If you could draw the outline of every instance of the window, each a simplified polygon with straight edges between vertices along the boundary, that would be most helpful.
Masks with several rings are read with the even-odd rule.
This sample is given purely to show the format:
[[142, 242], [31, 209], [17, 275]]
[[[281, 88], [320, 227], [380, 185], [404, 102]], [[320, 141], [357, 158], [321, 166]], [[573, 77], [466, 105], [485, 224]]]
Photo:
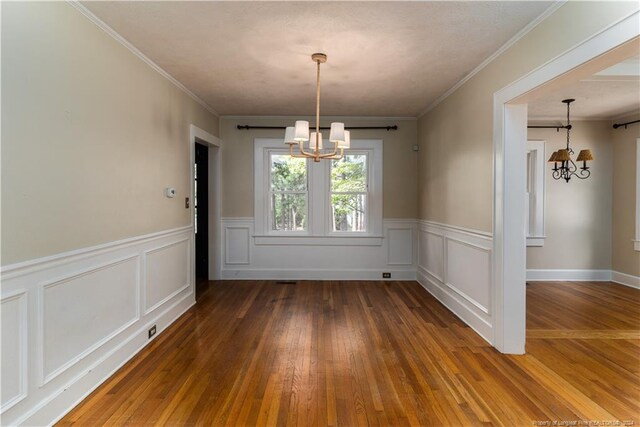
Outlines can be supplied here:
[[345, 154], [342, 159], [331, 161], [330, 188], [331, 217], [332, 231], [365, 232], [366, 230], [368, 179], [368, 154], [364, 153]]
[[382, 243], [382, 152], [383, 144], [381, 140], [352, 140], [350, 149], [341, 160], [323, 160], [318, 162], [308, 159], [290, 157], [281, 139], [256, 139], [254, 155], [255, 187], [254, 204], [255, 244], [275, 244], [378, 245]]
[[526, 226], [527, 246], [543, 246], [545, 237], [544, 234], [544, 197], [545, 155], [545, 141], [537, 140], [529, 140], [527, 143], [527, 179], [526, 188], [527, 196], [525, 200], [526, 204]]
[[307, 163], [305, 159], [293, 158], [287, 154], [275, 152], [269, 152], [269, 159], [270, 170], [269, 179], [269, 193], [270, 207], [269, 216], [272, 231], [306, 231], [308, 198], [307, 175]]

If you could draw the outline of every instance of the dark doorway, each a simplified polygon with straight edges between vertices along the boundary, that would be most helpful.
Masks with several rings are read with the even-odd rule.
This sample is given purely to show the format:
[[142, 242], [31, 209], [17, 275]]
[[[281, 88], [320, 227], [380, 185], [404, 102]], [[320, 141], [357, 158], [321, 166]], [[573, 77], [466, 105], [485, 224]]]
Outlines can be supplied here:
[[209, 220], [208, 203], [208, 147], [200, 144], [196, 142], [195, 147], [194, 182], [195, 247], [196, 289], [196, 299], [208, 288], [209, 268], [209, 258], [208, 254], [209, 244], [209, 235], [208, 224]]

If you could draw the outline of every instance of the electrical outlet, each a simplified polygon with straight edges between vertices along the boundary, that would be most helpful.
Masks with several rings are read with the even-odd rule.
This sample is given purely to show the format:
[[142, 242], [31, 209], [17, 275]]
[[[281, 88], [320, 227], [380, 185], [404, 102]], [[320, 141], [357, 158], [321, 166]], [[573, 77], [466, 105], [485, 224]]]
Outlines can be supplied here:
[[148, 338], [151, 339], [156, 333], [156, 325], [153, 325], [148, 331]]
[[383, 272], [382, 275], [383, 278], [387, 279], [391, 278], [391, 273], [389, 272]]

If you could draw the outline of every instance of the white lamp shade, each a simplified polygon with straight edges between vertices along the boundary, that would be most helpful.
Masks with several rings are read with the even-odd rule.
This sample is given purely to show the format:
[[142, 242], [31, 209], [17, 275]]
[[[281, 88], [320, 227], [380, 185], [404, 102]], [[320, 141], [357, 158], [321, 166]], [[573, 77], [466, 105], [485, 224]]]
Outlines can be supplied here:
[[[310, 137], [309, 144], [311, 150], [315, 150], [316, 148], [316, 132], [312, 132]], [[318, 133], [317, 149], [319, 149], [319, 150], [323, 148], [322, 141], [322, 133]]]
[[338, 148], [349, 149], [350, 147], [350, 131], [344, 131], [344, 141], [339, 141], [338, 144]]
[[295, 128], [293, 127], [286, 127], [284, 141], [285, 144], [297, 143], [297, 142], [294, 137], [295, 135]]
[[345, 140], [345, 136], [344, 123], [336, 122], [332, 122], [331, 125], [330, 132], [330, 136], [329, 140], [332, 142], [342, 142]]
[[295, 123], [295, 127], [294, 138], [295, 140], [300, 142], [309, 140], [309, 122], [307, 121], [296, 121]]

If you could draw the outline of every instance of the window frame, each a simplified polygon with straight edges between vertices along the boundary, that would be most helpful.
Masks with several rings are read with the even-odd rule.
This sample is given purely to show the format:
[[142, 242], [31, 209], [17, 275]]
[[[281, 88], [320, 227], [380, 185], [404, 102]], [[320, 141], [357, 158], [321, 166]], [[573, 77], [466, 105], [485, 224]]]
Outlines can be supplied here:
[[[528, 140], [526, 149], [527, 159], [527, 177], [526, 184], [530, 187], [525, 189], [529, 198], [524, 197], [527, 204], [527, 221], [525, 225], [526, 229], [526, 241], [528, 247], [544, 246], [545, 234], [544, 220], [545, 182], [546, 166], [547, 162], [546, 153], [546, 140]], [[529, 159], [529, 153], [534, 153], [534, 159], [531, 163]], [[535, 197], [533, 203], [531, 203], [530, 193]]]
[[266, 179], [266, 204], [267, 216], [266, 229], [268, 234], [287, 235], [309, 235], [309, 220], [310, 210], [309, 206], [310, 196], [310, 171], [309, 162], [306, 160], [306, 178], [307, 176], [306, 190], [302, 191], [292, 190], [280, 191], [276, 191], [276, 193], [291, 194], [306, 194], [306, 229], [302, 230], [274, 230], [271, 225], [273, 222], [273, 217], [274, 211], [271, 207], [271, 196], [273, 192], [272, 190], [271, 157], [273, 154], [280, 155], [284, 154], [288, 155], [288, 150], [282, 149], [268, 148], [270, 149], [266, 149], [266, 172], [268, 179]]
[[345, 236], [354, 236], [365, 235], [369, 232], [371, 216], [370, 209], [371, 196], [370, 191], [372, 177], [371, 166], [371, 160], [374, 154], [372, 149], [351, 149], [344, 154], [353, 155], [361, 155], [363, 154], [367, 156], [366, 163], [366, 191], [362, 192], [335, 192], [335, 194], [365, 194], [366, 198], [365, 213], [365, 231], [337, 231], [333, 229], [333, 216], [331, 196], [334, 194], [331, 187], [331, 173], [333, 161], [327, 162], [328, 166], [328, 171], [327, 175], [328, 179], [328, 187], [326, 205], [327, 209], [325, 214], [326, 224], [326, 232], [328, 235]]
[[270, 178], [264, 174], [270, 172], [270, 152], [288, 152], [288, 147], [283, 144], [282, 139], [256, 138], [254, 142], [254, 230], [253, 235], [255, 244], [308, 245], [382, 245], [383, 233], [383, 166], [382, 162], [383, 152], [383, 140], [351, 140], [351, 149], [346, 152], [368, 152], [368, 165], [367, 230], [363, 232], [332, 232], [330, 212], [330, 161], [322, 160], [317, 164], [311, 159], [307, 159], [307, 231], [282, 231], [270, 230]]
[[640, 251], [640, 138], [636, 138], [636, 204], [635, 233], [635, 237], [633, 242], [635, 251]]

